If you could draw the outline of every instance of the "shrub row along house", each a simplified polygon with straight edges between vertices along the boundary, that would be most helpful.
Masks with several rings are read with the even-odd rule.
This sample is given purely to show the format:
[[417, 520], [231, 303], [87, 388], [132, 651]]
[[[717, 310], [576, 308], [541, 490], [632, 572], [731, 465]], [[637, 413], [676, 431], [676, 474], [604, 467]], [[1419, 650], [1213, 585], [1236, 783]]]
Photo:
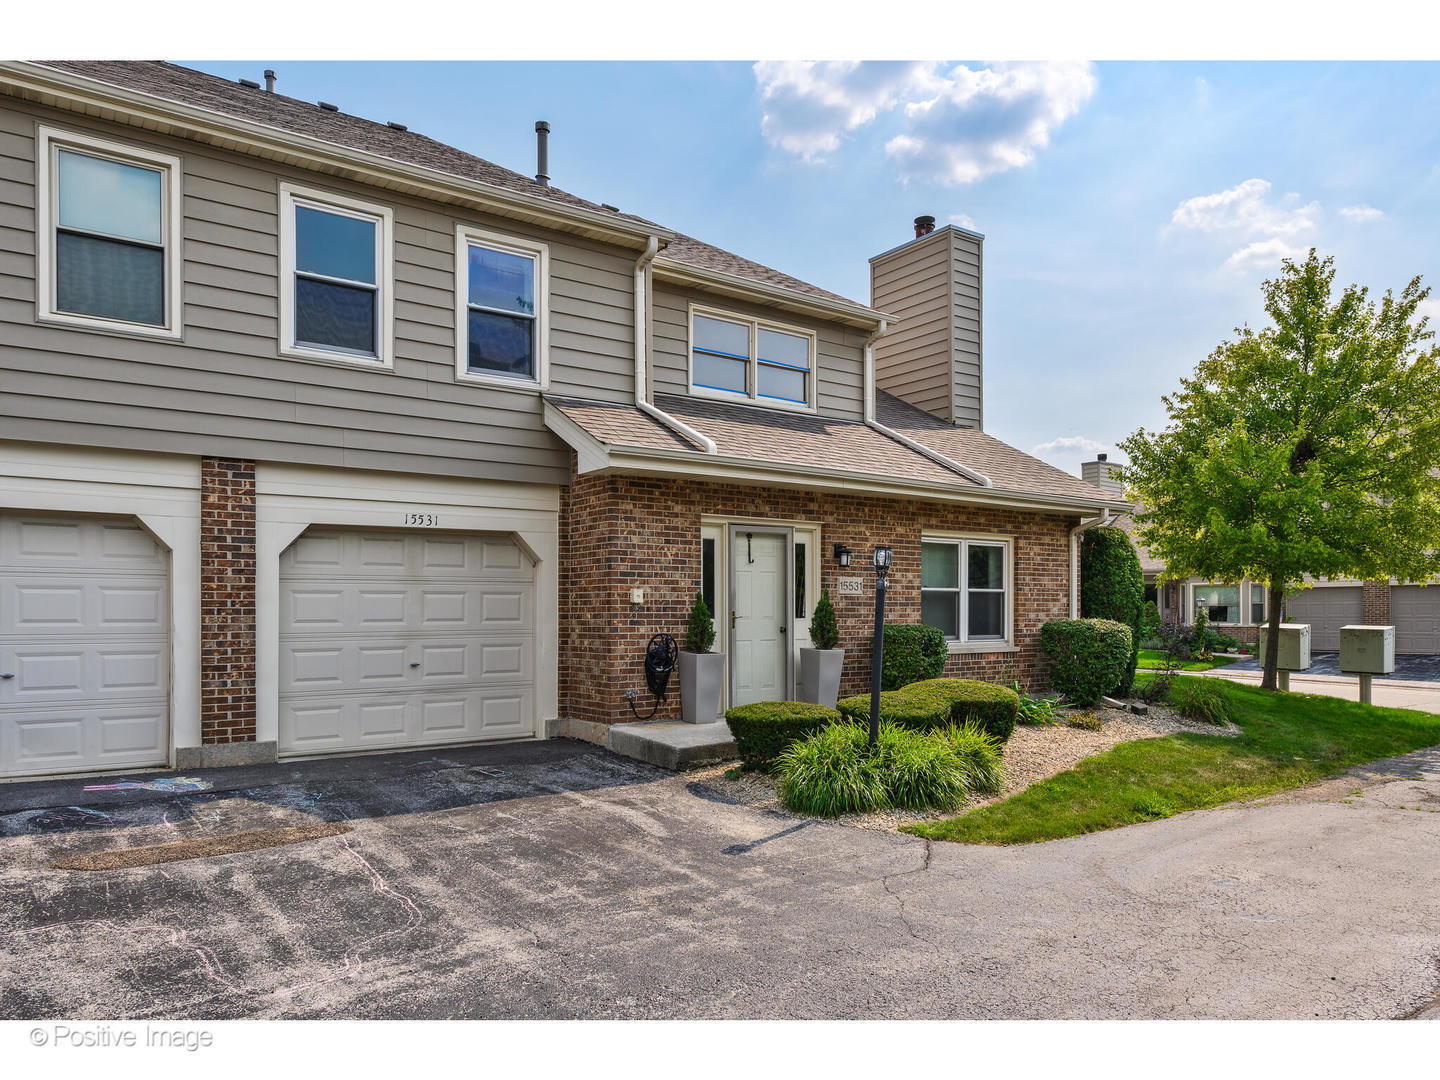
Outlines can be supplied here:
[[822, 588], [835, 598], [846, 655], [844, 693], [867, 685], [872, 546], [892, 544], [891, 616], [945, 629], [950, 673], [1037, 680], [1039, 625], [1074, 610], [1074, 534], [1116, 500], [983, 434], [981, 423], [981, 236], [923, 221], [914, 239], [872, 260], [873, 307], [854, 302], [707, 244], [388, 124], [161, 62], [0, 63], [0, 774], [14, 775], [170, 764], [187, 767], [356, 750], [569, 734], [595, 738], [629, 714], [627, 690], [648, 701], [642, 658], [651, 634], [682, 634], [690, 601], [701, 591], [716, 612], [728, 704], [792, 697], [797, 655]]
[[[1312, 626], [1312, 648], [1318, 652], [1339, 652], [1340, 627], [1347, 625], [1396, 625], [1396, 652], [1411, 655], [1440, 655], [1440, 586], [1350, 579], [1326, 579], [1286, 596], [1283, 618]], [[1246, 580], [1235, 583], [1215, 583], [1196, 578], [1159, 582], [1166, 566], [1142, 545], [1136, 544], [1146, 585], [1146, 601], [1157, 605], [1163, 622], [1192, 626], [1197, 612], [1204, 609], [1209, 624], [1225, 635], [1252, 646], [1258, 641], [1258, 628], [1269, 619], [1265, 585]], [[1115, 466], [1104, 454], [1082, 465], [1081, 478], [1123, 500], [1123, 485], [1111, 475]], [[1121, 512], [1112, 522], [1133, 535], [1135, 524], [1130, 514]]]

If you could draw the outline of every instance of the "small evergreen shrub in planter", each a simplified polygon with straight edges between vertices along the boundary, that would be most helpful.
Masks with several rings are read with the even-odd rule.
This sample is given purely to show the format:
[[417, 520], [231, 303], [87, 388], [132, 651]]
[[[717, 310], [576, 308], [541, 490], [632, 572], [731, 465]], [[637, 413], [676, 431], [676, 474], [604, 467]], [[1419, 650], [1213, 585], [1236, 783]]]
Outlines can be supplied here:
[[942, 675], [948, 651], [943, 632], [937, 628], [918, 624], [884, 626], [881, 690], [895, 690], [914, 682], [936, 678]]
[[754, 703], [733, 707], [725, 712], [725, 718], [736, 743], [745, 770], [773, 771], [777, 758], [794, 743], [841, 720], [840, 714], [836, 710], [804, 702], [783, 701]]
[[844, 650], [839, 648], [839, 626], [827, 589], [822, 594], [813, 612], [809, 629], [810, 648], [800, 648], [799, 696], [801, 700], [831, 707], [835, 705], [843, 672]]
[[1133, 645], [1132, 630], [1124, 624], [1104, 619], [1053, 620], [1041, 627], [1041, 648], [1054, 662], [1051, 679], [1053, 687], [1077, 705], [1092, 705], [1118, 685], [1130, 661]]
[[683, 647], [679, 652], [678, 669], [681, 692], [682, 721], [696, 724], [716, 722], [719, 711], [724, 675], [725, 654], [710, 652], [716, 636], [714, 622], [701, 594], [697, 593], [690, 613]]

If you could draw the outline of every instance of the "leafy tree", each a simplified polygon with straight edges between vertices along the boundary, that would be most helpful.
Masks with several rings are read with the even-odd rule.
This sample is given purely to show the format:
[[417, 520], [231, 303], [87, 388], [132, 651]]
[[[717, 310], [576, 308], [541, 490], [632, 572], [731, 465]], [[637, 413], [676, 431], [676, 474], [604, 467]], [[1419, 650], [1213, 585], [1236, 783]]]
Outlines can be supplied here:
[[1257, 331], [1247, 326], [1219, 346], [1166, 401], [1169, 426], [1153, 434], [1140, 429], [1121, 444], [1130, 461], [1121, 474], [1139, 504], [1137, 540], [1167, 563], [1167, 574], [1222, 582], [1252, 578], [1268, 589], [1270, 629], [1262, 686], [1277, 687], [1278, 633], [1285, 589], [1302, 585], [1305, 576], [1428, 581], [1440, 574], [1440, 354], [1418, 308], [1430, 293], [1416, 276], [1397, 297], [1388, 290], [1378, 305], [1354, 284], [1335, 296], [1333, 258], [1319, 259], [1313, 249], [1302, 264], [1286, 260], [1278, 277], [1261, 285], [1270, 324]]
[[834, 650], [839, 644], [839, 629], [835, 612], [827, 590], [823, 590], [821, 597], [813, 611], [809, 631], [811, 643], [814, 648], [822, 650]]
[[1134, 545], [1125, 531], [1113, 526], [1097, 526], [1082, 533], [1080, 554], [1081, 568], [1080, 605], [1082, 618], [1112, 620], [1130, 627], [1132, 644], [1129, 661], [1118, 683], [1105, 692], [1124, 696], [1129, 694], [1137, 667], [1144, 596], [1143, 574]]
[[713, 619], [701, 593], [697, 593], [690, 614], [685, 639], [685, 650], [696, 653], [708, 653], [713, 645], [716, 634]]

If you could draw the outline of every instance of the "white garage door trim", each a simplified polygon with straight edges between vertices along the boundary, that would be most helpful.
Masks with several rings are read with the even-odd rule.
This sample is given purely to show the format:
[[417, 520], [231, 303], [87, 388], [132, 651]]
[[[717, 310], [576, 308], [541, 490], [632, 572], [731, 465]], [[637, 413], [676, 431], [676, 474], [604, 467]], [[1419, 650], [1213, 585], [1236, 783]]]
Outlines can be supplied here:
[[1316, 652], [1338, 652], [1340, 626], [1363, 623], [1362, 586], [1318, 586], [1291, 594], [1286, 601], [1285, 617], [1289, 622], [1307, 623], [1312, 626], [1312, 650]]
[[138, 522], [169, 555], [167, 628], [169, 640], [169, 735], [164, 762], [172, 763], [175, 747], [200, 746], [199, 629], [199, 512], [200, 465], [199, 458], [0, 441], [0, 509], [130, 518]]
[[558, 619], [559, 487], [260, 463], [257, 468], [257, 740], [280, 740], [280, 636], [281, 614], [280, 556], [310, 526], [511, 535], [535, 564], [535, 723], [532, 735], [543, 738], [554, 725], [558, 709]]

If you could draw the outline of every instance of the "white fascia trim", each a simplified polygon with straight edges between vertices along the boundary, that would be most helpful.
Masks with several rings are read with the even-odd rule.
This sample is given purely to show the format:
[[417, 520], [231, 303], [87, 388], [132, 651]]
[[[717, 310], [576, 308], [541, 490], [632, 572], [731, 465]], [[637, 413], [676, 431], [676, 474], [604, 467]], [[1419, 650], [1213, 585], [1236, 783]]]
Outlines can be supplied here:
[[624, 238], [632, 244], [656, 234], [671, 240], [675, 233], [649, 225], [632, 224], [611, 213], [572, 206], [540, 196], [529, 195], [376, 154], [132, 90], [98, 80], [23, 61], [0, 61], [0, 83], [33, 93], [57, 95], [84, 107], [87, 116], [103, 116], [112, 110], [152, 124], [179, 122], [190, 130], [271, 152], [300, 152], [316, 162], [340, 166], [478, 202], [497, 213], [512, 217], [517, 210]]
[[648, 378], [649, 330], [650, 314], [647, 300], [653, 263], [660, 249], [659, 236], [651, 236], [634, 269], [635, 405], [646, 415], [700, 446], [706, 454], [713, 455], [718, 451], [713, 440], [652, 404], [648, 399]]
[[829, 319], [840, 319], [855, 325], [871, 327], [896, 317], [858, 304], [842, 304], [752, 279], [701, 268], [661, 256], [655, 260], [654, 267], [661, 277], [673, 282], [703, 286], [710, 285], [725, 289], [742, 298], [755, 297], [786, 302], [793, 306]]

